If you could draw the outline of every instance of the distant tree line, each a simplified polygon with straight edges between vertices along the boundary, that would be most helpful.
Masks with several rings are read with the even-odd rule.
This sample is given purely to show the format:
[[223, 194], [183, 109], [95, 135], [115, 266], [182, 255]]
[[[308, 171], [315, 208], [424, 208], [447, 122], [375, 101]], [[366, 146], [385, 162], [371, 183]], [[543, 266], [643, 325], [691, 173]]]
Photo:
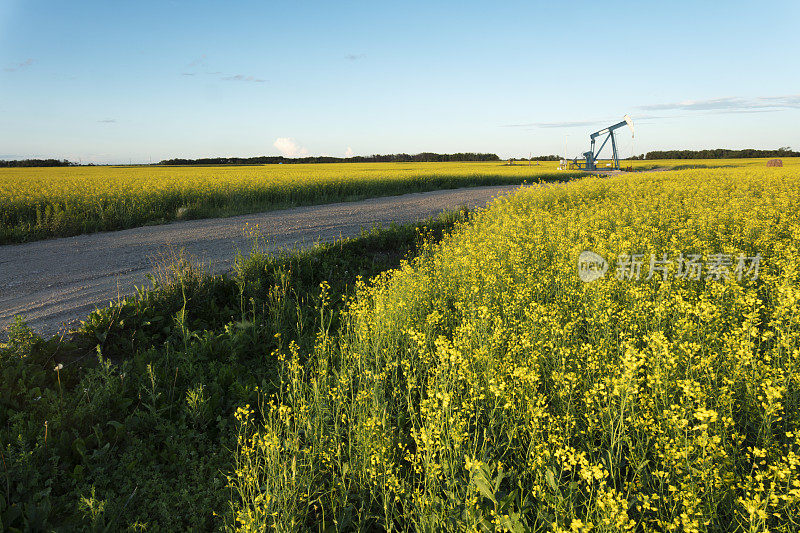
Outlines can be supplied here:
[[67, 160], [49, 159], [27, 159], [23, 160], [0, 160], [0, 167], [56, 167], [69, 166], [74, 164]]
[[412, 155], [403, 153], [397, 154], [362, 156], [355, 156], [347, 158], [327, 156], [312, 156], [296, 158], [289, 158], [282, 156], [261, 156], [245, 158], [236, 157], [187, 159], [177, 158], [159, 161], [158, 165], [245, 165], [315, 163], [331, 163], [350, 162], [354, 163], [375, 162], [445, 162], [468, 161], [500, 161], [499, 156], [495, 154], [481, 153], [468, 153], [440, 154], [427, 152]]
[[[429, 152], [412, 154], [403, 153], [393, 154], [349, 157], [315, 156], [292, 158], [281, 156], [261, 156], [245, 158], [237, 157], [225, 157], [192, 159], [176, 158], [160, 161], [157, 165], [245, 165], [315, 163], [335, 163], [350, 162], [354, 163], [377, 162], [437, 162], [480, 161], [500, 161], [500, 156], [490, 153], [469, 153], [440, 154]], [[625, 159], [632, 160], [689, 159], [720, 159], [786, 157], [800, 157], [800, 152], [794, 151], [787, 147], [782, 147], [775, 150], [744, 149], [740, 150], [723, 149], [695, 150], [671, 150], [651, 151], [644, 154], [631, 156]], [[60, 167], [78, 165], [67, 160], [51, 159], [25, 159], [23, 160], [0, 160], [0, 167]], [[561, 156], [553, 155], [543, 155], [529, 158], [512, 158], [516, 161], [559, 161]]]
[[509, 161], [514, 162], [521, 162], [544, 161], [560, 161], [561, 157], [557, 155], [544, 155], [542, 156], [536, 156], [528, 158], [509, 158]]
[[800, 157], [800, 152], [793, 151], [788, 147], [782, 147], [775, 150], [744, 149], [740, 150], [722, 149], [722, 148], [707, 150], [679, 150], [653, 151], [649, 152], [645, 155], [635, 156], [628, 159], [645, 159], [649, 160], [662, 159], [725, 159], [748, 158], [785, 157]]

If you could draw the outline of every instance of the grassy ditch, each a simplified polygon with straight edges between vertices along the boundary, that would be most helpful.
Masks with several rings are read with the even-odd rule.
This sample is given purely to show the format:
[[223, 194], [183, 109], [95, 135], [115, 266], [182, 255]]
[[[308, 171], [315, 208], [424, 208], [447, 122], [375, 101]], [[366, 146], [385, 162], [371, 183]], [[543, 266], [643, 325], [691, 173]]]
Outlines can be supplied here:
[[282, 364], [277, 354], [289, 350], [311, 351], [321, 331], [334, 331], [338, 326], [339, 312], [359, 281], [398, 266], [404, 258], [414, 254], [424, 239], [436, 240], [456, 223], [469, 217], [464, 210], [414, 225], [394, 226], [278, 258], [264, 253], [255, 241], [251, 255], [238, 258], [235, 273], [213, 277], [181, 260], [166, 266], [154, 280], [154, 288], [111, 307], [92, 313], [79, 330], [68, 338], [40, 339], [20, 321], [8, 329], [6, 342], [0, 349], [0, 450], [3, 459], [0, 474], [0, 530], [11, 530], [208, 530], [223, 527], [231, 496], [227, 477], [232, 471], [239, 427], [233, 415], [237, 406], [255, 405], [281, 387]]

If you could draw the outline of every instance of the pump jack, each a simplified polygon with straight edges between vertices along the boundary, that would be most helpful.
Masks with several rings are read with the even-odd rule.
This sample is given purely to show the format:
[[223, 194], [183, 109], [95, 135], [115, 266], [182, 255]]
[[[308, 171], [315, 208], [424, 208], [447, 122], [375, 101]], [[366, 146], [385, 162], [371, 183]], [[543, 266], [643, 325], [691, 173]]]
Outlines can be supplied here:
[[[617, 146], [614, 131], [626, 125], [630, 127], [633, 137], [634, 129], [632, 119], [626, 114], [623, 121], [593, 133], [590, 135], [591, 143], [591, 150], [582, 154], [586, 162], [579, 162], [576, 157], [573, 162], [577, 167], [586, 170], [597, 170], [597, 164], [598, 156], [610, 138], [611, 141], [612, 151], [612, 168], [619, 171], [619, 160]], [[599, 149], [595, 151], [596, 138], [603, 135], [607, 135], [604, 140]]]

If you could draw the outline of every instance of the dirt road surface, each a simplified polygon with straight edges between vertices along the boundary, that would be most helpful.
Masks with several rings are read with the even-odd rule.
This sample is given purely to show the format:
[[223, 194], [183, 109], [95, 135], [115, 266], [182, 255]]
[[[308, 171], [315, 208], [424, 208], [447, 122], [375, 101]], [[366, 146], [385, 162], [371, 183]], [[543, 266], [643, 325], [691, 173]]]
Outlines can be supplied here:
[[5, 328], [16, 315], [24, 315], [33, 330], [46, 336], [56, 334], [76, 325], [97, 307], [103, 307], [119, 297], [134, 294], [136, 286], [150, 287], [145, 274], [152, 272], [160, 257], [182, 249], [192, 258], [204, 264], [214, 273], [230, 270], [237, 251], [248, 252], [251, 242], [243, 233], [244, 224], [259, 225], [260, 233], [267, 239], [272, 250], [312, 246], [315, 242], [360, 235], [362, 228], [369, 229], [378, 224], [407, 223], [421, 220], [464, 205], [473, 207], [486, 205], [492, 198], [515, 190], [519, 186], [489, 186], [418, 193], [341, 203], [303, 207], [227, 218], [188, 221], [15, 245], [0, 246], [0, 328]]

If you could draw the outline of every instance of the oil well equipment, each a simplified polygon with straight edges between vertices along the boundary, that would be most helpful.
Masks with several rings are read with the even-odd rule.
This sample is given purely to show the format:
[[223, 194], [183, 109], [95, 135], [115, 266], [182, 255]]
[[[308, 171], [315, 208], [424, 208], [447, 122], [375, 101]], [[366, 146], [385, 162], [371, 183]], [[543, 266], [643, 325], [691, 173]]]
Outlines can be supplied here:
[[[626, 125], [630, 128], [632, 137], [634, 134], [634, 127], [633, 122], [629, 115], [625, 115], [622, 121], [590, 134], [591, 146], [590, 150], [582, 154], [584, 160], [573, 159], [572, 163], [575, 167], [583, 170], [592, 171], [597, 170], [597, 164], [601, 152], [610, 139], [611, 143], [612, 157], [610, 166], [615, 170], [620, 170], [619, 158], [617, 142], [615, 138], [615, 131]], [[602, 136], [606, 136], [599, 148], [595, 150], [597, 139]]]

